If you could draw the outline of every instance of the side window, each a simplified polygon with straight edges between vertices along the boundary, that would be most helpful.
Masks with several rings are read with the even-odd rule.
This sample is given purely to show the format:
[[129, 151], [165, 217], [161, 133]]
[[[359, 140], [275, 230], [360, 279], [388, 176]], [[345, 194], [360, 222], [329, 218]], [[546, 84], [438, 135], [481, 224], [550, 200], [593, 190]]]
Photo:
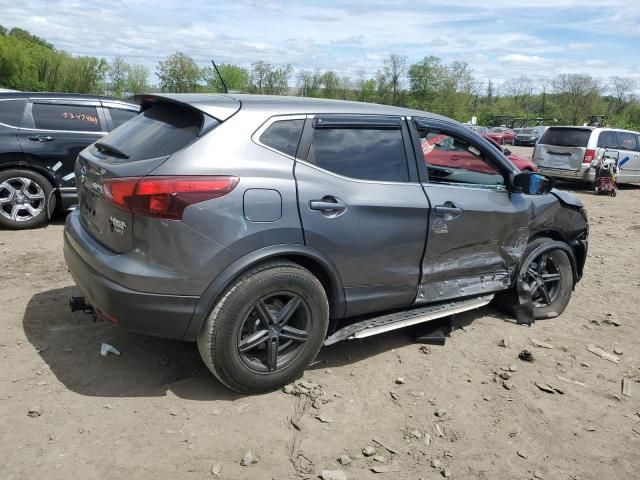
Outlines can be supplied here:
[[0, 102], [0, 123], [15, 127], [20, 127], [24, 111], [26, 104], [26, 100], [7, 100]]
[[406, 156], [401, 129], [351, 128], [315, 128], [310, 154], [315, 164], [322, 168], [340, 175], [357, 179], [378, 181], [409, 182], [409, 176]]
[[618, 140], [616, 134], [616, 132], [612, 131], [601, 131], [599, 135], [597, 147], [602, 148], [614, 148], [612, 149], [618, 148]]
[[261, 143], [287, 155], [294, 156], [296, 151], [305, 120], [299, 119], [297, 120], [282, 120], [273, 122], [262, 134], [259, 139]]
[[485, 154], [473, 145], [461, 138], [426, 128], [418, 128], [422, 151], [427, 168], [430, 182], [453, 184], [464, 184], [478, 186], [499, 187], [504, 185], [504, 178], [500, 171], [485, 158]]
[[120, 109], [112, 108], [108, 108], [112, 121], [114, 129], [124, 123], [138, 114], [138, 112], [131, 110]]
[[638, 146], [636, 142], [636, 135], [632, 133], [626, 132], [617, 132], [619, 145], [619, 148], [625, 150], [638, 151]]
[[36, 129], [51, 130], [82, 131], [98, 132], [102, 131], [96, 107], [92, 106], [83, 106], [55, 104], [33, 103], [32, 114]]

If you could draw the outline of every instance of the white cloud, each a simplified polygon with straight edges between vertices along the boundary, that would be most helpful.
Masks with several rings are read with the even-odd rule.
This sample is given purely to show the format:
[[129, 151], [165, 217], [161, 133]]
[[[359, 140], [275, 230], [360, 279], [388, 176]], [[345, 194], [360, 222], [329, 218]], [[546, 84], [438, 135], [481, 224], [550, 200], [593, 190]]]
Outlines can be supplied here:
[[593, 48], [593, 44], [591, 43], [587, 43], [573, 42], [575, 43], [570, 43], [568, 47], [569, 47], [570, 50], [588, 50]]

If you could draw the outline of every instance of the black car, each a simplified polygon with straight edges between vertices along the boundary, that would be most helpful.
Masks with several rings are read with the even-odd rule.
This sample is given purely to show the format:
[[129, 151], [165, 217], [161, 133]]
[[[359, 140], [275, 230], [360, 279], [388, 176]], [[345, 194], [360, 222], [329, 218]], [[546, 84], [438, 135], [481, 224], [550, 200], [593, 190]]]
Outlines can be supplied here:
[[77, 203], [74, 163], [79, 152], [137, 114], [140, 109], [137, 105], [111, 98], [85, 95], [54, 93], [33, 93], [14, 92], [0, 94], [0, 226], [15, 229], [22, 229], [40, 226], [47, 222], [54, 210], [71, 210]]

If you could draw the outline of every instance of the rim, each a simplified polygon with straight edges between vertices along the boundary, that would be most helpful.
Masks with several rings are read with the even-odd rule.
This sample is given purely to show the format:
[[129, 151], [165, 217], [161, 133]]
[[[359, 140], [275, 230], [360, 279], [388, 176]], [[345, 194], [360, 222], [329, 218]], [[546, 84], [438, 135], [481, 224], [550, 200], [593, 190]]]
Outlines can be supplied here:
[[0, 183], [0, 215], [14, 222], [23, 222], [31, 220], [41, 214], [45, 207], [45, 195], [41, 186], [36, 182], [28, 178], [22, 177], [10, 178]]
[[545, 307], [551, 305], [558, 297], [562, 283], [562, 276], [559, 264], [555, 258], [548, 253], [542, 253], [530, 264], [525, 275], [525, 281], [530, 288], [532, 301], [535, 307]]
[[301, 296], [292, 292], [284, 291], [266, 295], [255, 303], [244, 320], [238, 334], [237, 343], [237, 350], [242, 360], [251, 370], [262, 373], [272, 373], [283, 369], [295, 361], [302, 352], [310, 336], [311, 316], [308, 306]]

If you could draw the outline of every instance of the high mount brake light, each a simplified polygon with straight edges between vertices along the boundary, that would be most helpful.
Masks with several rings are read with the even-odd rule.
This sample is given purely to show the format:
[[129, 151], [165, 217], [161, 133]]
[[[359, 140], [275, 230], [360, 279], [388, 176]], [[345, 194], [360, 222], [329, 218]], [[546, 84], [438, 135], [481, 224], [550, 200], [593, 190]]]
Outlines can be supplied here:
[[239, 182], [239, 178], [234, 176], [159, 176], [157, 177], [132, 177], [104, 180], [103, 185], [103, 191], [106, 199], [115, 206], [133, 213], [156, 218], [179, 220], [187, 207], [193, 204], [221, 197], [231, 192]]

